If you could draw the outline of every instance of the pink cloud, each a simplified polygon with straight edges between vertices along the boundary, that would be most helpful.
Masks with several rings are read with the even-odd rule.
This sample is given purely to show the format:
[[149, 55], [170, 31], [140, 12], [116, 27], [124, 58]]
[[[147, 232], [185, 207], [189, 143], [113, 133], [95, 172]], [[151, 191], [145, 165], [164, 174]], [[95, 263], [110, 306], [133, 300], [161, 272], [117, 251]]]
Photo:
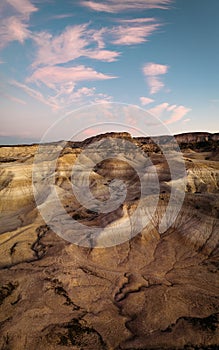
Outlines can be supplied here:
[[[88, 30], [88, 24], [83, 24], [81, 25], [77, 25], [66, 28], [64, 32], [57, 36], [53, 36], [49, 33], [43, 32], [36, 34], [33, 38], [37, 46], [37, 56], [32, 66], [42, 65], [54, 65], [62, 63], [66, 63], [80, 57], [85, 57], [89, 58], [103, 61], [112, 62], [116, 60], [120, 54], [119, 52], [108, 50], [103, 50], [105, 45], [104, 43], [103, 36], [106, 30], [103, 28], [100, 30]], [[91, 44], [94, 47], [90, 48]]]
[[180, 120], [189, 112], [192, 110], [183, 106], [179, 106], [175, 108], [172, 113], [171, 117], [166, 121], [165, 120], [165, 124], [171, 124]]
[[146, 76], [153, 76], [162, 75], [167, 73], [169, 67], [167, 65], [163, 65], [154, 63], [148, 63], [143, 67], [143, 71]]
[[60, 14], [58, 15], [54, 15], [49, 18], [53, 19], [57, 19], [57, 20], [61, 19], [70, 18], [74, 16], [71, 14]]
[[[115, 78], [114, 76], [98, 72], [91, 68], [82, 66], [66, 67], [57, 66], [60, 64], [67, 63], [81, 57], [85, 57], [102, 61], [113, 62], [119, 57], [120, 52], [105, 49], [107, 42], [117, 45], [126, 45], [137, 44], [147, 40], [147, 37], [160, 25], [155, 23], [149, 24], [147, 22], [154, 22], [154, 18], [147, 18], [140, 21], [133, 21], [124, 25], [120, 25], [112, 28], [90, 29], [88, 24], [77, 25], [66, 28], [61, 34], [54, 36], [47, 32], [37, 33], [31, 36], [37, 47], [37, 54], [32, 66], [35, 69], [30, 77], [26, 79], [26, 83], [33, 83], [39, 86], [42, 84], [53, 90], [54, 94], [49, 98], [49, 103], [53, 106], [65, 104], [68, 105], [72, 101], [78, 100], [83, 96], [87, 98], [88, 96], [81, 93], [76, 87], [77, 83], [86, 80], [103, 80]], [[93, 101], [100, 103], [108, 101], [112, 98], [95, 93], [92, 95]]]
[[95, 87], [91, 88], [83, 87], [78, 89], [74, 89], [71, 93], [65, 93], [61, 87], [60, 90], [56, 95], [49, 96], [51, 102], [52, 100], [56, 106], [55, 110], [66, 109], [72, 105], [74, 102], [74, 107], [76, 103], [78, 107], [79, 106], [85, 103], [89, 103], [94, 100], [97, 95]]
[[74, 101], [79, 100], [83, 97], [89, 97], [94, 96], [95, 92], [95, 88], [91, 88], [83, 87], [75, 91], [69, 96], [69, 100], [70, 100]]
[[165, 103], [160, 104], [148, 110], [148, 112], [155, 116], [159, 118], [163, 116], [162, 115], [167, 108], [168, 108], [169, 104], [165, 102]]
[[188, 118], [186, 119], [185, 120], [184, 118], [183, 123], [186, 123], [190, 121], [192, 119]]
[[30, 33], [28, 29], [28, 25], [18, 18], [14, 16], [11, 17], [3, 19], [0, 25], [0, 48], [4, 47], [5, 46], [10, 42], [14, 41], [18, 41], [22, 44], [29, 36], [30, 38]]
[[107, 30], [107, 28], [103, 27], [101, 29], [92, 31], [92, 38], [97, 44], [99, 49], [101, 49], [105, 48], [104, 34], [106, 34]]
[[170, 105], [167, 109], [167, 111], [172, 111], [178, 106], [176, 105]]
[[12, 6], [17, 12], [23, 15], [28, 17], [30, 14], [38, 10], [29, 0], [6, 0], [5, 2]]
[[83, 88], [76, 89], [74, 84], [69, 83], [57, 85], [57, 89], [54, 94], [49, 94], [46, 96], [37, 90], [34, 89], [25, 84], [15, 81], [11, 81], [11, 84], [23, 90], [27, 94], [38, 101], [50, 107], [55, 112], [61, 109], [66, 109], [76, 102], [78, 106], [82, 105], [86, 100], [86, 103], [91, 102], [99, 103], [111, 101], [111, 97], [101, 93], [97, 93], [95, 88], [81, 87]]
[[43, 94], [36, 90], [32, 88], [31, 88], [27, 85], [14, 80], [13, 79], [10, 83], [14, 86], [15, 86], [21, 89], [27, 94], [33, 98], [44, 104], [49, 106], [50, 107], [54, 110], [58, 109], [58, 105], [53, 101], [49, 98], [44, 97]]
[[[2, 0], [0, 11], [1, 18], [0, 29], [0, 48], [4, 47], [9, 43], [13, 41], [17, 41], [23, 44], [25, 40], [31, 36], [31, 31], [30, 33], [28, 21], [32, 13], [38, 10], [29, 0]], [[9, 14], [13, 13], [13, 15]]]
[[[84, 57], [109, 62], [113, 62], [120, 56], [120, 52], [102, 49], [105, 48], [105, 40], [104, 36], [113, 36], [108, 40], [115, 45], [127, 45], [138, 44], [146, 41], [148, 36], [161, 25], [155, 23], [146, 25], [147, 22], [154, 22], [155, 18], [140, 18], [129, 20], [120, 20], [132, 26], [120, 26], [113, 28], [102, 28], [98, 30], [90, 30], [87, 24], [77, 25], [66, 28], [64, 32], [59, 35], [54, 36], [47, 32], [35, 33], [31, 33], [28, 28], [27, 20], [32, 13], [38, 10], [29, 0], [4, 0], [4, 2], [12, 6], [19, 14], [19, 15], [7, 20], [2, 29], [2, 36], [0, 28], [0, 36], [5, 38], [0, 41], [6, 43], [17, 40], [23, 43], [25, 39], [31, 37], [34, 41], [37, 47], [37, 56], [32, 66], [45, 65], [56, 65], [62, 63], [66, 63], [80, 57]], [[128, 1], [128, 6], [132, 8], [136, 4], [132, 1]], [[144, 1], [137, 1], [138, 5], [145, 6]], [[150, 6], [154, 0], [148, 0]], [[119, 4], [113, 0], [108, 1], [113, 2], [117, 5]], [[2, 42], [1, 46], [5, 46]], [[98, 4], [104, 6], [104, 4]]]
[[100, 95], [96, 98], [95, 99], [93, 102], [96, 104], [105, 104], [111, 102], [112, 102], [112, 97], [110, 96], [105, 95], [105, 97], [103, 97], [101, 96], [105, 94], [98, 94]]
[[167, 65], [163, 65], [154, 63], [147, 63], [143, 68], [143, 72], [144, 74], [147, 78], [147, 82], [149, 86], [150, 92], [150, 94], [154, 94], [158, 92], [165, 86], [163, 82], [161, 80], [159, 76], [167, 73], [169, 68]]
[[37, 47], [37, 52], [33, 67], [41, 65], [54, 65], [66, 63], [81, 57], [85, 57], [102, 61], [111, 62], [116, 61], [120, 55], [119, 51], [105, 49], [106, 43], [112, 43], [115, 45], [128, 45], [139, 44], [146, 41], [149, 36], [161, 25], [157, 23], [152, 23], [156, 20], [153, 18], [148, 18], [144, 19], [138, 19], [128, 22], [124, 25], [119, 25], [112, 28], [108, 28], [104, 27], [97, 30], [89, 29], [89, 23], [67, 27], [61, 34], [54, 36], [47, 32], [42, 32], [32, 35], [32, 37]]
[[132, 24], [141, 23], [154, 22], [156, 21], [155, 18], [149, 17], [151, 18], [140, 18], [124, 19], [119, 19], [118, 21], [121, 23]]
[[23, 100], [11, 95], [3, 93], [2, 96], [13, 102], [20, 103], [18, 104], [26, 105], [26, 102]]
[[82, 1], [81, 4], [95, 11], [102, 12], [107, 12], [111, 13], [116, 12], [114, 8], [111, 6], [107, 4], [99, 3], [92, 1]]
[[69, 68], [57, 66], [50, 66], [37, 69], [27, 80], [27, 82], [42, 83], [51, 88], [55, 90], [61, 84], [65, 84], [74, 83], [87, 80], [87, 81], [96, 80], [104, 80], [116, 78], [117, 77], [108, 75], [98, 72], [91, 68], [80, 65], [80, 66], [71, 67]]
[[145, 42], [150, 35], [161, 25], [158, 24], [150, 24], [146, 25], [128, 26], [118, 26], [111, 30], [110, 32], [113, 36], [115, 39], [111, 40], [112, 43], [116, 45], [128, 45], [139, 44]]
[[164, 84], [159, 78], [155, 77], [148, 77], [147, 80], [149, 86], [150, 92], [150, 94], [154, 94], [159, 92], [164, 86]]
[[21, 22], [20, 20], [15, 17], [10, 17], [8, 20], [8, 27], [9, 35], [12, 37], [10, 38], [18, 41], [22, 43], [30, 36], [30, 32], [29, 32], [27, 24]]
[[104, 50], [98, 50], [94, 51], [91, 51], [87, 52], [87, 55], [90, 57], [88, 58], [104, 61], [109, 62], [113, 62], [117, 59], [120, 54], [120, 53], [114, 51]]
[[150, 98], [146, 97], [140, 97], [140, 101], [143, 106], [151, 103], [155, 101], [154, 100]]
[[37, 46], [38, 50], [36, 59], [33, 65], [35, 66], [42, 64], [47, 65], [45, 64], [51, 65], [68, 62], [81, 56], [82, 55], [82, 51], [89, 43], [88, 38], [82, 37], [84, 32], [87, 28], [86, 24], [82, 25], [79, 25], [72, 27], [67, 28], [64, 32], [57, 36], [53, 37], [52, 34], [45, 32], [41, 32], [35, 35], [33, 38]]
[[153, 9], [153, 8], [166, 9], [168, 4], [169, 5], [172, 1], [173, 0], [125, 0], [127, 1], [122, 0], [118, 1], [119, 0], [92, 1], [86, 0], [82, 0], [81, 4], [91, 9], [92, 10], [100, 12], [105, 12], [114, 13], [118, 12], [133, 9], [131, 10]]
[[174, 123], [182, 119], [185, 115], [191, 111], [191, 109], [181, 105], [180, 106], [174, 105], [169, 105], [169, 103], [165, 102], [163, 103], [158, 105], [148, 110], [148, 112], [159, 118], [164, 118], [166, 119], [164, 122], [166, 125]]

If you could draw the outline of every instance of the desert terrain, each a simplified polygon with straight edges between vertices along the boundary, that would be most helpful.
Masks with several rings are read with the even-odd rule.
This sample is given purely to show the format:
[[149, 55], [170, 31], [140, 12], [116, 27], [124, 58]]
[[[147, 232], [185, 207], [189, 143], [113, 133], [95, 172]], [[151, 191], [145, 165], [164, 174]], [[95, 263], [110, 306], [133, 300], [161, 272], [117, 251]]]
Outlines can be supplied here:
[[[94, 238], [81, 231], [75, 239], [68, 239], [68, 233], [63, 233], [62, 214], [55, 210], [50, 192], [46, 190], [45, 184], [50, 184], [50, 163], [42, 158], [35, 162], [38, 145], [0, 146], [0, 340], [0, 349], [5, 350], [56, 350], [63, 349], [82, 350], [219, 349], [219, 286], [218, 282], [219, 250], [218, 244], [219, 222], [219, 134], [199, 133], [189, 133], [175, 136], [181, 150], [185, 168], [185, 173], [182, 205], [176, 213], [178, 197], [170, 203], [171, 189], [177, 188], [181, 178], [172, 179], [170, 168], [158, 144], [168, 145], [168, 137], [157, 139], [157, 144], [149, 138], [134, 138], [127, 133], [109, 133], [78, 142], [67, 142], [62, 149], [59, 142], [52, 145], [59, 155], [54, 173], [54, 187], [71, 225], [70, 218], [91, 229], [100, 228]], [[73, 164], [87, 147], [95, 157], [96, 163], [89, 177], [91, 192], [95, 198], [103, 203], [110, 198], [109, 186], [115, 178], [126, 185], [127, 192], [123, 203], [109, 212], [98, 212], [79, 203], [72, 190], [71, 171]], [[140, 172], [122, 159], [117, 159], [109, 153], [106, 160], [99, 161], [92, 144], [103, 140], [108, 148], [118, 138], [126, 145], [126, 141], [138, 147], [148, 159]], [[148, 170], [149, 166], [156, 170], [159, 185], [142, 192], [140, 173]], [[33, 162], [46, 171], [39, 192], [33, 196]], [[132, 218], [141, 200], [141, 209], [137, 229], [132, 236]], [[169, 210], [163, 230], [158, 229], [169, 203]], [[141, 220], [146, 213], [151, 214], [144, 228]], [[60, 225], [60, 236], [53, 229], [53, 225]], [[127, 238], [125, 222], [130, 222], [128, 227], [130, 239]], [[178, 169], [177, 160], [171, 159], [173, 168]], [[43, 216], [42, 211], [52, 221], [50, 226]], [[136, 157], [129, 151], [130, 159], [137, 164]], [[155, 202], [155, 211], [149, 211]], [[89, 160], [82, 156], [82, 163]], [[44, 145], [47, 151], [51, 145]], [[113, 232], [109, 238], [108, 232]]]

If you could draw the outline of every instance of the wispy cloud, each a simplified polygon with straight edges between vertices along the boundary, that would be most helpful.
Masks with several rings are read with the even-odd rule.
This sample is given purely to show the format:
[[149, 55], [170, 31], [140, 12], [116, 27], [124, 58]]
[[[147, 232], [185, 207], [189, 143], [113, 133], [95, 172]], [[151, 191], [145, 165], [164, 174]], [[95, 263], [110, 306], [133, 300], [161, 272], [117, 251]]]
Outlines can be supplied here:
[[159, 92], [165, 85], [164, 84], [159, 78], [155, 77], [148, 77], [147, 80], [150, 90], [150, 94], [155, 94]]
[[74, 60], [80, 57], [85, 57], [89, 58], [108, 62], [112, 62], [116, 60], [120, 54], [119, 52], [108, 50], [103, 49], [105, 45], [102, 37], [105, 31], [106, 30], [94, 30], [88, 29], [88, 24], [83, 24], [79, 25], [68, 27], [58, 36], [54, 36], [47, 32], [43, 32], [36, 34], [33, 38], [37, 46], [37, 56], [32, 66], [43, 65], [54, 65], [62, 63], [66, 63]]
[[94, 103], [98, 103], [100, 104], [112, 102], [113, 99], [112, 96], [109, 96], [105, 94], [100, 93], [97, 97], [93, 102]]
[[154, 94], [158, 92], [164, 87], [164, 83], [161, 81], [160, 76], [161, 75], [163, 75], [167, 73], [169, 68], [167, 65], [163, 65], [154, 63], [147, 63], [143, 68], [143, 72], [146, 77], [148, 85], [149, 85], [150, 93], [150, 94]]
[[184, 118], [183, 123], [187, 123], [192, 119], [188, 118], [186, 119], [185, 120]]
[[114, 38], [110, 41], [115, 45], [128, 45], [139, 44], [145, 42], [150, 35], [159, 27], [160, 27], [160, 24], [156, 23], [150, 24], [141, 24], [140, 26], [138, 22], [133, 22], [132, 25], [120, 26], [118, 26], [110, 30], [110, 32], [113, 37]]
[[156, 19], [152, 17], [147, 17], [149, 18], [140, 18], [124, 19], [118, 19], [118, 22], [122, 23], [131, 24], [141, 23], [154, 22], [156, 21]]
[[174, 123], [180, 120], [187, 114], [191, 111], [191, 109], [181, 105], [180, 106], [176, 105], [170, 105], [169, 103], [165, 102], [163, 103], [158, 105], [148, 110], [148, 112], [154, 115], [159, 118], [165, 119], [164, 123], [167, 125], [170, 124]]
[[94, 11], [103, 12], [114, 13], [123, 11], [128, 10], [134, 10], [153, 9], [157, 8], [162, 9], [166, 9], [168, 5], [173, 1], [171, 0], [118, 0], [106, 0], [104, 1], [100, 0], [96, 1], [82, 0], [81, 3], [82, 5], [87, 7]]
[[[120, 50], [123, 45], [133, 45], [140, 44], [148, 40], [148, 37], [162, 25], [153, 17], [145, 18], [118, 19], [117, 24], [112, 27], [92, 28], [91, 23], [92, 22], [65, 27], [62, 32], [58, 34], [53, 32], [44, 31], [38, 32], [30, 30], [29, 24], [30, 16], [37, 11], [36, 2], [29, 0], [3, 0], [4, 7], [0, 6], [0, 11], [6, 9], [7, 14], [0, 25], [0, 48], [15, 40], [23, 44], [26, 39], [31, 39], [36, 47], [35, 54], [31, 67], [32, 73], [24, 81], [24, 83], [15, 82], [16, 86], [24, 90], [28, 95], [49, 106], [53, 109], [57, 109], [61, 106], [68, 105], [74, 101], [90, 98], [94, 101], [109, 101], [111, 97], [96, 92], [95, 88], [81, 87], [81, 82], [113, 79], [115, 76], [107, 74], [98, 71], [92, 67], [92, 62], [86, 66], [73, 62], [81, 58], [85, 58], [91, 60], [97, 60], [103, 62], [113, 62], [119, 59], [121, 54]], [[94, 7], [98, 11], [114, 12], [135, 9], [160, 8], [166, 8], [171, 0], [135, 0], [119, 1], [115, 0], [97, 1], [87, 1], [85, 0], [80, 3], [90, 8]], [[149, 81], [151, 85], [151, 94], [156, 92], [161, 88], [158, 76], [165, 73], [159, 72], [158, 75], [147, 75]], [[69, 18], [69, 14], [64, 14], [51, 17], [55, 19]], [[119, 45], [119, 50], [112, 50], [112, 45]], [[142, 100], [142, 104], [146, 104], [146, 100]]]
[[116, 59], [120, 56], [120, 52], [113, 51], [107, 50], [87, 50], [84, 54], [84, 56], [87, 56], [88, 58], [107, 62], [112, 62], [116, 61]]
[[0, 91], [0, 95], [1, 95], [5, 98], [6, 98], [11, 101], [14, 102], [24, 105], [26, 105], [26, 101], [23, 100], [14, 96], [4, 93], [1, 93]]
[[[91, 60], [95, 59], [100, 61], [111, 62], [115, 61], [120, 57], [120, 52], [106, 48], [111, 44], [118, 45], [126, 45], [139, 44], [146, 41], [149, 36], [160, 26], [154, 18], [142, 18], [129, 21], [119, 21], [119, 25], [112, 27], [103, 27], [99, 29], [92, 29], [90, 23], [86, 23], [67, 27], [58, 36], [48, 32], [31, 33], [31, 37], [36, 45], [36, 55], [32, 65], [33, 72], [26, 80], [26, 84], [33, 86], [38, 90], [43, 85], [50, 89], [47, 103], [54, 109], [59, 108], [56, 106], [68, 105], [73, 101], [79, 100], [84, 97], [85, 99], [89, 96], [82, 93], [83, 90], [77, 89], [78, 82], [92, 81], [112, 79], [117, 77], [95, 71], [97, 70], [81, 65], [75, 65], [74, 61], [79, 58], [84, 57]], [[92, 101], [97, 102], [104, 102], [108, 101], [112, 98], [103, 94], [99, 94], [95, 91], [92, 95]], [[40, 95], [35, 96], [39, 101], [44, 102], [40, 91]], [[28, 92], [33, 94], [33, 90]]]
[[27, 0], [3, 0], [3, 4], [4, 2], [7, 4], [11, 5], [15, 10], [26, 18], [30, 18], [29, 17], [32, 13], [37, 11], [38, 10], [36, 6], [31, 3], [31, 1]]
[[33, 66], [42, 65], [52, 65], [69, 62], [81, 56], [84, 49], [89, 43], [87, 39], [82, 37], [84, 32], [87, 28], [87, 24], [82, 25], [78, 25], [73, 27], [66, 28], [66, 30], [58, 36], [54, 36], [47, 32], [41, 32], [36, 34], [33, 38], [37, 46], [37, 55], [36, 59], [33, 64]]
[[103, 80], [112, 79], [117, 77], [104, 74], [96, 71], [92, 68], [81, 65], [79, 66], [69, 67], [51, 66], [43, 67], [36, 70], [27, 80], [27, 82], [42, 83], [48, 87], [55, 90], [61, 85], [68, 84], [68, 87], [70, 83], [73, 85], [78, 82], [82, 81]]
[[0, 26], [0, 48], [4, 48], [8, 44], [13, 41], [17, 41], [23, 44], [25, 40], [31, 36], [31, 33], [29, 29], [29, 21], [30, 15], [34, 12], [38, 10], [29, 0], [3, 0], [0, 9], [0, 14], [2, 18]]
[[9, 43], [13, 41], [19, 41], [20, 43], [24, 43], [24, 42], [30, 35], [30, 33], [28, 29], [28, 25], [18, 18], [14, 16], [2, 20], [0, 27], [0, 48], [4, 47]]
[[157, 105], [154, 107], [148, 110], [148, 112], [149, 112], [159, 118], [161, 118], [163, 114], [168, 108], [169, 104], [166, 102], [163, 103], [158, 105]]
[[84, 103], [97, 102], [102, 102], [111, 101], [112, 98], [110, 96], [100, 93], [99, 94], [93, 86], [93, 88], [83, 87], [76, 89], [75, 84], [70, 82], [56, 84], [56, 91], [51, 92], [46, 95], [31, 87], [26, 84], [21, 83], [17, 81], [11, 81], [11, 84], [23, 90], [27, 94], [38, 101], [50, 107], [53, 111], [57, 111], [61, 109], [67, 110], [73, 103], [79, 105]]
[[140, 22], [137, 20], [118, 25], [112, 28], [108, 28], [104, 27], [100, 29], [96, 30], [89, 28], [89, 23], [67, 27], [61, 34], [54, 36], [50, 33], [46, 32], [41, 32], [36, 34], [32, 37], [37, 47], [37, 54], [33, 66], [35, 67], [41, 65], [55, 65], [70, 62], [81, 57], [103, 61], [110, 62], [116, 61], [120, 57], [120, 52], [113, 50], [106, 49], [106, 45], [110, 43], [117, 45], [130, 45], [144, 43], [152, 33], [160, 27], [160, 23], [155, 23], [155, 19], [149, 18], [140, 20]]
[[46, 105], [47, 105], [53, 109], [58, 109], [58, 105], [52, 101], [48, 98], [43, 96], [43, 94], [36, 90], [32, 88], [25, 84], [19, 82], [15, 80], [11, 80], [13, 81], [10, 81], [11, 85], [12, 85], [21, 89], [27, 94], [33, 98]]
[[[31, 37], [34, 41], [37, 47], [37, 53], [34, 61], [32, 65], [33, 73], [25, 79], [25, 84], [17, 83], [16, 86], [21, 88], [32, 97], [56, 110], [70, 105], [74, 102], [80, 102], [83, 98], [85, 101], [89, 98], [100, 101], [110, 99], [106, 95], [97, 93], [95, 88], [87, 88], [86, 86], [78, 88], [78, 83], [89, 81], [106, 80], [116, 78], [115, 76], [106, 74], [99, 72], [92, 68], [82, 65], [73, 65], [73, 61], [80, 57], [84, 57], [97, 60], [111, 62], [116, 60], [120, 53], [118, 52], [105, 49], [105, 40], [104, 36], [106, 32], [106, 28], [96, 30], [90, 29], [88, 23], [65, 28], [63, 32], [57, 36], [55, 36], [47, 32], [31, 33]], [[59, 65], [68, 63], [68, 67]]]
[[140, 97], [140, 101], [143, 106], [146, 105], [150, 104], [150, 103], [154, 102], [154, 100], [150, 98], [146, 97]]
[[165, 121], [165, 124], [171, 124], [180, 120], [189, 112], [192, 110], [184, 106], [178, 106], [173, 109], [172, 114], [169, 119]]
[[64, 19], [73, 17], [74, 15], [70, 13], [71, 14], [64, 14], [54, 15], [49, 18], [52, 19], [58, 19], [56, 20], [60, 19]]

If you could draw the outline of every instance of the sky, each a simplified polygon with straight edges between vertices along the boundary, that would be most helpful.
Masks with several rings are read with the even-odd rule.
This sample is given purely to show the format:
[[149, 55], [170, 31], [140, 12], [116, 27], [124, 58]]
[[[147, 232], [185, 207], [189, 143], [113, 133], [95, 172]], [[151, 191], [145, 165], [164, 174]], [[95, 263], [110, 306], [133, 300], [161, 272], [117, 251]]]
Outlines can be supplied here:
[[[219, 100], [219, 23], [218, 19], [219, 7], [219, 0], [62, 0], [1, 0], [0, 7], [0, 144], [10, 144], [38, 142], [46, 131], [61, 118], [82, 107], [100, 105], [106, 110], [107, 103], [114, 102], [138, 106], [157, 117], [173, 134], [196, 131], [218, 132]], [[91, 119], [82, 114], [81, 119], [74, 112], [69, 127], [76, 130], [80, 125], [89, 128]], [[121, 122], [118, 114], [115, 121]], [[102, 120], [108, 122], [106, 114]]]

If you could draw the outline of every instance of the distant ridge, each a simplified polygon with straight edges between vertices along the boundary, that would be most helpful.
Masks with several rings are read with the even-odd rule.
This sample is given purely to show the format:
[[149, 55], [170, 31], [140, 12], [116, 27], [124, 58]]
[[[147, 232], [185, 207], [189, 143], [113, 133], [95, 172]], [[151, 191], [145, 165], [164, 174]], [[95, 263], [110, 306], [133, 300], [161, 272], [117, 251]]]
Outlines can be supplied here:
[[[131, 133], [125, 132], [106, 132], [108, 133], [99, 134], [85, 139], [81, 141], [67, 141], [65, 145], [75, 148], [80, 147], [84, 147], [94, 142], [96, 142], [104, 138], [121, 138], [126, 140], [135, 141], [141, 144], [162, 144], [170, 142], [171, 138], [174, 136], [180, 147], [184, 148], [188, 146], [193, 147], [197, 144], [204, 146], [204, 144], [209, 147], [211, 146], [218, 146], [219, 138], [219, 132], [215, 133], [203, 132], [190, 132], [178, 134], [172, 136], [168, 135], [147, 137], [132, 137]], [[0, 147], [29, 147], [33, 146], [35, 147], [40, 144], [36, 142], [28, 144], [29, 143], [19, 144], [4, 144], [0, 145]], [[48, 144], [52, 144], [56, 145], [65, 141], [63, 140], [58, 141], [48, 142]]]

